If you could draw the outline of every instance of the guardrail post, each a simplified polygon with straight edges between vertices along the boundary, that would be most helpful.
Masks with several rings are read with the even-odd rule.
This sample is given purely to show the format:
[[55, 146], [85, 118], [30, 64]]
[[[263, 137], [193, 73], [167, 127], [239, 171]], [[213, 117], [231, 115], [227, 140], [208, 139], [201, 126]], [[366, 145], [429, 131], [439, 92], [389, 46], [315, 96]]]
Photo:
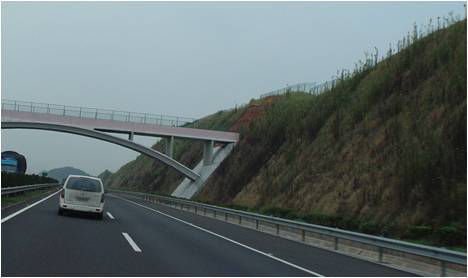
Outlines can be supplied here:
[[259, 221], [260, 220], [256, 219], [256, 227], [257, 231], [259, 227]]
[[338, 250], [338, 237], [335, 237], [334, 240], [334, 250]]
[[228, 215], [226, 211], [225, 214], [225, 221], [228, 222]]
[[97, 119], [98, 117], [98, 110], [96, 109], [95, 113], [95, 117], [93, 118]]
[[217, 213], [215, 209], [214, 211], [214, 218], [218, 217], [217, 216]]
[[47, 104], [47, 114], [51, 113], [50, 112], [50, 106], [51, 105]]
[[82, 107], [79, 107], [79, 118], [81, 118], [82, 112]]
[[446, 275], [446, 263], [445, 261], [441, 261], [441, 277], [445, 277]]
[[197, 206], [193, 207], [195, 208], [195, 214], [199, 214], [197, 212]]
[[206, 208], [204, 208], [204, 215], [206, 215]]
[[302, 241], [305, 242], [305, 235], [306, 231], [304, 230], [302, 230]]
[[276, 224], [276, 234], [279, 235], [280, 225], [278, 224]]
[[381, 264], [383, 261], [383, 249], [382, 247], [378, 247], [378, 259]]
[[14, 110], [17, 111], [18, 110], [17, 106], [17, 102], [15, 100], [14, 103]]
[[239, 225], [243, 224], [242, 223], [242, 217], [243, 216], [239, 215]]

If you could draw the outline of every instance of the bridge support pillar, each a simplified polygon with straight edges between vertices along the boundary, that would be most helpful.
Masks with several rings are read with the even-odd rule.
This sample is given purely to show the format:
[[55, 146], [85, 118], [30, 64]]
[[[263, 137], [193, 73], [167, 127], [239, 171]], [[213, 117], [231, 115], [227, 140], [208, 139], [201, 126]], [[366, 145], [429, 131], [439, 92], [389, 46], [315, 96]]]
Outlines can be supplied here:
[[170, 157], [172, 158], [173, 156], [173, 152], [174, 138], [172, 135], [171, 137], [165, 138], [165, 147], [166, 149], [165, 154]]
[[129, 139], [127, 140], [133, 141], [134, 139], [134, 133], [133, 132], [129, 132]]
[[214, 141], [207, 141], [204, 143], [203, 154], [203, 164], [204, 166], [211, 165], [213, 162], [213, 153]]

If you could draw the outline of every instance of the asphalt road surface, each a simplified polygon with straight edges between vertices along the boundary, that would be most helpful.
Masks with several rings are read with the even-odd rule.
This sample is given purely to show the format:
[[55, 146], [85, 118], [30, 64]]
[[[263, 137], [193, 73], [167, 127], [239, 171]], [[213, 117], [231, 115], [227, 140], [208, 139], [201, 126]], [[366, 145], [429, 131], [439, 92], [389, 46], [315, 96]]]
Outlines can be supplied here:
[[362, 260], [339, 254], [224, 222], [137, 199], [108, 194], [106, 198], [105, 213], [103, 220], [99, 220], [89, 215], [75, 213], [64, 216], [58, 216], [58, 192], [51, 197], [28, 209], [8, 219], [15, 211], [2, 211], [1, 248], [2, 252], [1, 269], [2, 276], [320, 276], [411, 276], [411, 274]]

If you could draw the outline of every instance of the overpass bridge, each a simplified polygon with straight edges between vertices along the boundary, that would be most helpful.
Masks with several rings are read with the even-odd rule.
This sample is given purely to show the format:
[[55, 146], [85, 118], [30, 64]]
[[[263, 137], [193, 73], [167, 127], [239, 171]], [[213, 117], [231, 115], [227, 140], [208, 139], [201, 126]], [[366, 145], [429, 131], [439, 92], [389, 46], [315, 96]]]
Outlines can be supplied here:
[[[131, 112], [103, 109], [30, 102], [2, 99], [2, 112], [1, 129], [38, 129], [69, 133], [94, 138], [123, 146], [149, 156], [171, 167], [193, 181], [199, 179], [199, 174], [173, 159], [173, 147], [175, 138], [198, 140], [204, 142], [203, 157], [203, 165], [212, 165], [214, 143], [229, 144], [236, 143], [239, 137], [238, 133], [218, 131], [199, 128], [199, 122], [192, 118]], [[159, 137], [165, 140], [165, 154], [133, 142], [134, 135]], [[107, 134], [112, 133], [128, 134], [128, 140]]]

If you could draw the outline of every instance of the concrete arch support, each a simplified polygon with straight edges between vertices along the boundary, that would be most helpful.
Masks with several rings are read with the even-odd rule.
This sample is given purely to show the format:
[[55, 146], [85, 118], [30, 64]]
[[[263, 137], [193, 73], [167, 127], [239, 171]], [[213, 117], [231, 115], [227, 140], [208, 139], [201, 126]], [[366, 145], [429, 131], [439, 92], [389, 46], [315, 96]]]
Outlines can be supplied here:
[[168, 156], [161, 153], [155, 150], [136, 143], [132, 141], [113, 136], [108, 134], [90, 129], [81, 128], [72, 126], [37, 122], [26, 122], [2, 121], [1, 126], [2, 129], [34, 129], [54, 131], [80, 135], [112, 143], [134, 150], [157, 160], [171, 167], [186, 177], [193, 181], [197, 180], [200, 176], [198, 174], [187, 167]]

